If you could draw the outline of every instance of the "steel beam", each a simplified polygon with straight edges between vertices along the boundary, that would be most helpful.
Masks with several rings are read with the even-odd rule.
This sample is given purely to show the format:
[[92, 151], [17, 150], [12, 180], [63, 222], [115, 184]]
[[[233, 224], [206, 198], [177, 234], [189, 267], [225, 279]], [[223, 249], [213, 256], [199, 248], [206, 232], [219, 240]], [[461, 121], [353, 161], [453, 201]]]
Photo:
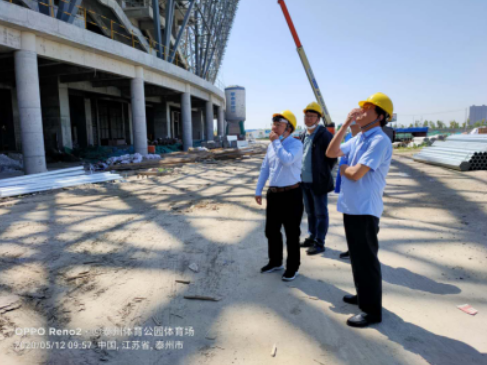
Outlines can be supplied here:
[[171, 36], [174, 17], [174, 0], [166, 0], [165, 19], [165, 28], [164, 33], [165, 39], [164, 43], [165, 47], [164, 52], [164, 59], [167, 60], [169, 59], [170, 43]]
[[[160, 20], [159, 4], [158, 0], [152, 0], [154, 27], [154, 31], [156, 39], [157, 44], [156, 47], [154, 47], [157, 51], [157, 55], [159, 58], [163, 58], [162, 45], [161, 29]], [[167, 21], [166, 24], [167, 26]]]
[[189, 5], [182, 24], [179, 31], [174, 47], [174, 48], [171, 52], [169, 59], [169, 61], [171, 64], [174, 60], [180, 42], [183, 35], [191, 14], [191, 12], [195, 3], [195, 0], [190, 0], [190, 4]]

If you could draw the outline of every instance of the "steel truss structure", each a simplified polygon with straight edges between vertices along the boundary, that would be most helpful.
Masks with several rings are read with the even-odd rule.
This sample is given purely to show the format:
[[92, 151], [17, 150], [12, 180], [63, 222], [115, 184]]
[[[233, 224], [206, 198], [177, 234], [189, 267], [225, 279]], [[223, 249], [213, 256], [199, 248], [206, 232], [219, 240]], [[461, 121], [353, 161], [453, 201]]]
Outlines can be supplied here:
[[239, 0], [12, 0], [18, 4], [78, 26], [80, 26], [155, 55], [171, 63], [174, 63], [215, 84], [221, 66], [238, 6]]

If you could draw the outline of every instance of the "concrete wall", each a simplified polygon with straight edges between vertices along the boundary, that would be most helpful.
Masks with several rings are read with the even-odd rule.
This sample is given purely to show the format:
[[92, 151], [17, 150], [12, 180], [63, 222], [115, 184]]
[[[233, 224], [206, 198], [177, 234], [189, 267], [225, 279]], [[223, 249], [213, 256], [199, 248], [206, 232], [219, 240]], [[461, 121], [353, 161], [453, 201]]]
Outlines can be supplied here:
[[153, 131], [155, 138], [165, 138], [169, 136], [169, 133], [167, 127], [167, 112], [166, 110], [167, 106], [165, 102], [154, 105], [154, 121], [153, 123], [154, 127]]

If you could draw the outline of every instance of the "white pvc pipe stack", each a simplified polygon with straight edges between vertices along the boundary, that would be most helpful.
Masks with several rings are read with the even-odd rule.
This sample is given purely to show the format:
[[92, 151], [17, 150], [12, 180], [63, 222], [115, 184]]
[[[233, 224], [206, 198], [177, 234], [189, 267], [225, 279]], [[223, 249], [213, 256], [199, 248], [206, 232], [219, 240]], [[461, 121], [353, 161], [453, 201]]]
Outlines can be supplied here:
[[487, 135], [455, 135], [447, 138], [447, 141], [435, 141], [431, 147], [426, 147], [418, 154], [414, 155], [414, 159], [421, 162], [433, 164], [463, 171], [472, 170], [487, 170]]
[[0, 180], [0, 197], [6, 197], [27, 194], [44, 191], [85, 184], [99, 183], [117, 180], [122, 178], [119, 174], [105, 173], [86, 174], [83, 167], [79, 167], [52, 171], [45, 173], [36, 174]]

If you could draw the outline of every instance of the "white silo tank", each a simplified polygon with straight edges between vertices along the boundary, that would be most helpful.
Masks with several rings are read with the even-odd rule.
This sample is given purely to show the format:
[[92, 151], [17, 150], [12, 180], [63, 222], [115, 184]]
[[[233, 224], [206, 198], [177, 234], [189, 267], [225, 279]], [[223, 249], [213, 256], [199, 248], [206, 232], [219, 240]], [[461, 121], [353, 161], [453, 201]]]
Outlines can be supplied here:
[[244, 87], [238, 86], [230, 86], [225, 89], [226, 101], [226, 122], [244, 122], [246, 119], [246, 91]]

